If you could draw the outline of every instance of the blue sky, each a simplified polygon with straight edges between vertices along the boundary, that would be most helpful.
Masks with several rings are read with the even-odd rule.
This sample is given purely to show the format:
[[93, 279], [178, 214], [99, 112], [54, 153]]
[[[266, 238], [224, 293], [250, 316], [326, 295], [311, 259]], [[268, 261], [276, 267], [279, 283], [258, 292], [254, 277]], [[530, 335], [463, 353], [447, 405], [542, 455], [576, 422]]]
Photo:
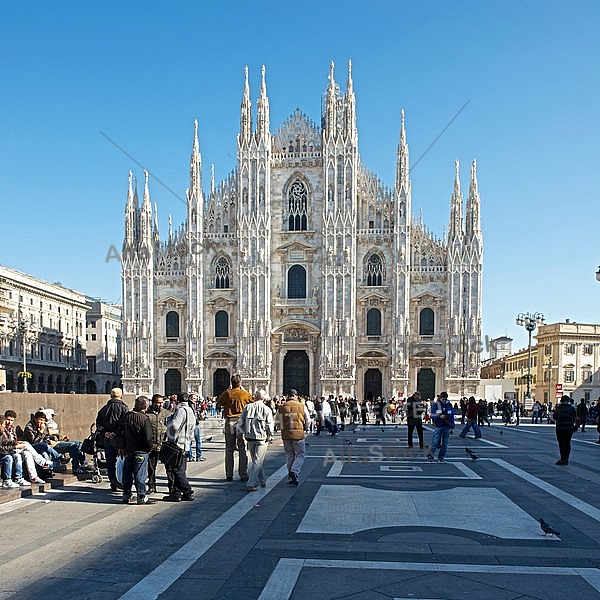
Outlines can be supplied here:
[[[477, 158], [485, 250], [483, 333], [490, 337], [507, 334], [522, 348], [527, 336], [513, 323], [517, 312], [542, 311], [549, 322], [568, 318], [580, 322], [599, 322], [600, 286], [593, 276], [600, 262], [596, 240], [599, 223], [599, 121], [600, 7], [597, 2], [501, 2], [363, 1], [329, 2], [201, 2], [3, 3], [0, 12], [2, 92], [0, 96], [0, 195], [3, 223], [0, 245], [0, 263], [109, 301], [120, 301], [120, 269], [117, 260], [105, 261], [111, 245], [121, 249], [128, 170], [143, 179], [142, 169], [106, 139], [104, 133], [183, 199], [187, 182], [194, 119], [198, 119], [205, 191], [209, 187], [211, 162], [218, 182], [234, 168], [244, 65], [249, 67], [252, 100], [258, 97], [261, 65], [265, 64], [273, 130], [298, 106], [317, 123], [331, 59], [336, 62], [336, 79], [345, 87], [347, 59], [352, 59], [361, 158], [389, 187], [393, 186], [400, 110], [404, 108], [412, 164], [416, 161], [468, 100], [469, 104], [412, 171], [413, 209], [439, 237], [448, 220], [455, 159], [460, 159], [463, 189], [467, 189], [469, 163]], [[185, 204], [156, 181], [151, 181], [151, 199], [157, 203], [162, 238], [166, 235], [169, 212], [176, 226], [185, 218]]]

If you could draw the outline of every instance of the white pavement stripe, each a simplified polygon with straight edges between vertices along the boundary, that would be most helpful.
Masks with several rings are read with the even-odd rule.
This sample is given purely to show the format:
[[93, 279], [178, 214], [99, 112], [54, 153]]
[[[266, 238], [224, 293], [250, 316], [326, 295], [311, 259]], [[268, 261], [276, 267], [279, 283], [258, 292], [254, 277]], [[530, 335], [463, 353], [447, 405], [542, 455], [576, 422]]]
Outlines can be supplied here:
[[119, 600], [155, 600], [166, 590], [182, 575], [208, 550], [240, 520], [253, 508], [256, 503], [267, 495], [271, 489], [281, 481], [288, 473], [287, 466], [284, 465], [268, 478], [267, 483], [268, 487], [249, 494], [239, 501], [165, 560], [157, 567], [122, 596]]
[[496, 442], [494, 442], [485, 438], [479, 438], [477, 442], [478, 443], [484, 443], [492, 446], [496, 448], [501, 448], [505, 449], [508, 447], [504, 445]]
[[501, 459], [492, 458], [488, 459], [535, 486], [545, 491], [568, 504], [572, 507], [577, 509], [600, 523], [600, 510], [578, 498], [560, 489], [555, 486], [544, 481]]
[[474, 573], [509, 575], [523, 575], [570, 576], [581, 577], [598, 592], [600, 592], [600, 570], [592, 568], [584, 568], [525, 566], [489, 565], [450, 564], [436, 563], [404, 563], [400, 562], [356, 561], [316, 559], [292, 559], [282, 558], [277, 564], [262, 592], [258, 600], [288, 600], [292, 594], [301, 572], [302, 568], [336, 568], [354, 570], [360, 569], [367, 570], [377, 570], [437, 572]]

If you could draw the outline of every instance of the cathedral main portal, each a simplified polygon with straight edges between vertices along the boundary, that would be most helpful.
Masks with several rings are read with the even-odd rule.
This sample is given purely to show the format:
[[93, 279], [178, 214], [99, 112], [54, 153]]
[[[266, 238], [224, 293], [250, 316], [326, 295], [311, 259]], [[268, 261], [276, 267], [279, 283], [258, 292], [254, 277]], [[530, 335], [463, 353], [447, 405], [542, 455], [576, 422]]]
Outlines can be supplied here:
[[283, 390], [278, 390], [277, 393], [287, 393], [289, 389], [296, 389], [299, 395], [311, 395], [310, 387], [309, 366], [309, 359], [305, 350], [288, 350], [284, 359], [283, 372]]
[[430, 368], [423, 368], [418, 371], [417, 378], [417, 389], [420, 393], [422, 398], [431, 400], [432, 401], [436, 399], [435, 386], [436, 380], [434, 371]]
[[364, 399], [372, 401], [382, 396], [382, 372], [378, 369], [369, 369], [365, 372], [364, 379]]

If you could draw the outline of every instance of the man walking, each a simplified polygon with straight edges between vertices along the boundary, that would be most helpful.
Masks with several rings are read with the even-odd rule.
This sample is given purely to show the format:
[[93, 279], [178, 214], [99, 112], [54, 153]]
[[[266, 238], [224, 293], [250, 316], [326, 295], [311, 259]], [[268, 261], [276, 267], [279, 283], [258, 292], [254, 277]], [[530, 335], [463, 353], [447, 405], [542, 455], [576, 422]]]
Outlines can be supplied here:
[[201, 427], [200, 425], [202, 417], [202, 409], [198, 406], [196, 394], [189, 394], [188, 401], [194, 413], [196, 418], [192, 441], [190, 445], [188, 458], [189, 462], [198, 461], [203, 461], [207, 460], [203, 457], [202, 450]]
[[408, 436], [408, 447], [413, 448], [413, 432], [416, 427], [419, 441], [419, 447], [424, 449], [424, 441], [422, 417], [424, 410], [424, 406], [422, 401], [420, 392], [416, 391], [412, 396], [407, 399], [407, 414]]
[[238, 438], [245, 437], [250, 457], [250, 464], [248, 472], [248, 481], [245, 489], [249, 492], [257, 491], [259, 486], [266, 487], [266, 480], [263, 465], [267, 452], [269, 442], [272, 438], [273, 432], [273, 414], [271, 408], [265, 403], [270, 399], [265, 390], [258, 390], [255, 394], [253, 401], [245, 406], [236, 426]]
[[581, 433], [585, 432], [585, 427], [588, 415], [588, 408], [584, 398], [581, 398], [580, 402], [576, 408], [577, 418], [579, 419], [581, 426]]
[[167, 440], [177, 445], [183, 452], [182, 460], [178, 466], [172, 466], [166, 467], [167, 475], [170, 485], [169, 490], [169, 494], [162, 499], [165, 501], [173, 502], [186, 501], [194, 501], [194, 492], [187, 478], [186, 471], [187, 467], [188, 451], [193, 437], [193, 433], [195, 425], [195, 415], [188, 403], [188, 397], [186, 393], [181, 393], [177, 395], [177, 402], [176, 409], [169, 422], [167, 428]]
[[439, 395], [439, 400], [432, 405], [431, 410], [431, 415], [435, 428], [430, 449], [427, 456], [430, 463], [435, 459], [435, 452], [439, 445], [438, 462], [445, 462], [444, 458], [446, 454], [448, 445], [449, 437], [454, 431], [455, 427], [453, 407], [448, 398], [448, 394], [444, 391]]
[[298, 401], [298, 392], [294, 389], [290, 389], [287, 395], [286, 402], [279, 407], [279, 412], [278, 417], [280, 421], [281, 431], [281, 436], [283, 441], [288, 471], [288, 482], [294, 485], [298, 485], [299, 481], [299, 475], [305, 459], [305, 434], [310, 418], [305, 405]]
[[120, 417], [129, 410], [128, 406], [122, 401], [122, 390], [119, 388], [112, 388], [110, 398], [105, 406], [100, 409], [97, 415], [96, 422], [96, 426], [97, 432], [103, 434], [104, 438], [105, 459], [107, 464], [108, 477], [112, 491], [116, 491], [121, 487], [116, 478], [116, 468], [117, 450], [110, 444], [110, 439], [116, 430]]
[[123, 503], [128, 504], [132, 497], [131, 489], [134, 482], [137, 494], [137, 505], [156, 504], [156, 500], [148, 498], [146, 484], [148, 473], [148, 455], [152, 447], [152, 429], [146, 413], [149, 406], [149, 399], [143, 395], [135, 399], [134, 410], [121, 415], [117, 431], [124, 436], [124, 463], [122, 483], [123, 487]]
[[159, 453], [166, 434], [167, 426], [167, 418], [172, 414], [168, 411], [163, 409], [164, 399], [160, 394], [153, 394], [151, 405], [147, 412], [147, 414], [152, 430], [152, 448], [149, 454], [148, 461], [148, 494], [156, 493], [156, 473]]
[[234, 452], [237, 446], [239, 456], [238, 471], [241, 482], [248, 482], [248, 459], [246, 445], [244, 438], [237, 439], [237, 423], [246, 404], [252, 402], [252, 397], [250, 393], [241, 388], [241, 377], [238, 373], [231, 377], [231, 387], [220, 395], [217, 400], [217, 407], [222, 408], [225, 421], [225, 466], [226, 480], [230, 482], [233, 481], [234, 460]]
[[563, 395], [559, 403], [554, 410], [553, 416], [556, 426], [556, 436], [559, 448], [560, 458], [555, 465], [568, 465], [571, 448], [571, 439], [573, 434], [576, 429], [575, 424], [577, 413], [575, 408], [571, 403], [571, 398], [567, 395]]

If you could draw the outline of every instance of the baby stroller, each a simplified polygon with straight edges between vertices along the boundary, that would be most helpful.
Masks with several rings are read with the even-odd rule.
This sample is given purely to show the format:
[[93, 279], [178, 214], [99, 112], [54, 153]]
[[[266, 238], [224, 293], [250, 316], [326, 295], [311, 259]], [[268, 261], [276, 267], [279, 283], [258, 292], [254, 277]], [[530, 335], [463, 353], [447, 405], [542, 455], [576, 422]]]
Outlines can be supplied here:
[[102, 479], [101, 469], [105, 469], [106, 467], [105, 453], [103, 445], [100, 445], [98, 441], [98, 433], [95, 424], [90, 425], [90, 434], [87, 438], [83, 440], [81, 447], [82, 452], [92, 457], [91, 462], [92, 469], [90, 473], [92, 483], [100, 483]]

